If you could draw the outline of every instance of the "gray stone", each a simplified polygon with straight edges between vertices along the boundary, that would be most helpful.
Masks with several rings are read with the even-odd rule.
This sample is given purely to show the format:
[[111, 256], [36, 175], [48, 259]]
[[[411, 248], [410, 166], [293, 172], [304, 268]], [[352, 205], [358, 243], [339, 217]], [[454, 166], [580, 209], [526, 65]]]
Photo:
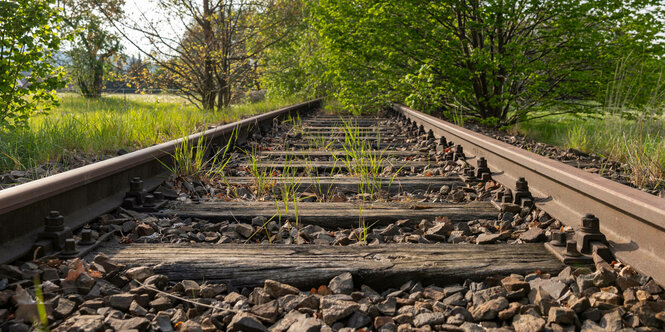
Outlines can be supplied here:
[[583, 294], [589, 289], [595, 287], [593, 283], [593, 275], [589, 274], [584, 274], [586, 275], [580, 275], [576, 278], [576, 282], [580, 293]]
[[117, 294], [109, 296], [109, 305], [114, 308], [117, 309], [121, 310], [126, 311], [128, 310], [131, 304], [134, 299], [134, 295], [129, 293], [120, 293], [122, 294]]
[[520, 308], [521, 308], [521, 304], [517, 302], [511, 302], [507, 308], [498, 312], [497, 317], [501, 320], [507, 320], [513, 317], [518, 313]]
[[552, 323], [569, 325], [574, 323], [576, 317], [576, 313], [572, 309], [560, 307], [553, 307], [549, 309], [548, 318], [548, 323]]
[[466, 306], [467, 302], [463, 295], [460, 293], [455, 293], [451, 295], [442, 300], [442, 303], [449, 306]]
[[69, 318], [52, 331], [57, 332], [62, 332], [66, 331], [71, 332], [99, 332], [104, 331], [104, 315], [79, 315], [77, 316], [73, 316]]
[[382, 313], [386, 315], [393, 316], [395, 313], [397, 308], [396, 299], [394, 298], [390, 298], [377, 305], [377, 307]]
[[360, 311], [354, 311], [353, 313], [348, 320], [347, 325], [349, 327], [357, 329], [363, 327], [368, 326], [371, 322], [371, 318], [367, 315]]
[[186, 320], [179, 328], [178, 331], [181, 332], [203, 332], [202, 326], [198, 322], [190, 320]]
[[542, 279], [538, 278], [533, 280], [529, 282], [531, 288], [534, 289], [539, 287], [554, 299], [558, 299], [565, 293], [568, 288], [566, 284], [558, 280], [552, 279]]
[[596, 272], [592, 274], [593, 278], [593, 285], [600, 288], [605, 287], [612, 285], [615, 282], [617, 277], [615, 272], [607, 268], [598, 268]]
[[293, 294], [299, 294], [300, 292], [298, 288], [276, 281], [267, 279], [264, 283], [264, 291], [274, 298], [278, 298], [286, 295]]
[[155, 297], [155, 299], [149, 303], [150, 307], [154, 309], [158, 312], [161, 311], [166, 310], [172, 307], [171, 301], [170, 301], [168, 297], [162, 296], [157, 296], [159, 297]]
[[129, 311], [132, 315], [137, 316], [144, 316], [147, 314], [147, 310], [140, 305], [135, 301], [132, 301], [132, 302], [129, 308]]
[[145, 331], [150, 324], [150, 323], [146, 318], [140, 317], [134, 317], [126, 320], [114, 318], [109, 316], [110, 317], [106, 319], [106, 323], [111, 327], [117, 331], [132, 330]]
[[51, 281], [58, 280], [59, 278], [58, 270], [54, 268], [46, 267], [48, 268], [44, 268], [42, 274], [42, 280], [47, 281]]
[[620, 305], [622, 300], [620, 296], [616, 294], [604, 291], [600, 291], [602, 292], [597, 292], [591, 295], [589, 299], [590, 303], [592, 307], [597, 307], [603, 310], [611, 309], [615, 307]]
[[125, 272], [125, 276], [130, 279], [132, 280], [136, 280], [140, 282], [142, 282], [146, 279], [154, 274], [154, 272], [152, 268], [147, 266], [139, 266], [137, 267], [133, 267], [129, 269]]
[[63, 297], [58, 300], [58, 303], [56, 307], [53, 312], [54, 316], [58, 318], [63, 318], [68, 316], [74, 311], [76, 307], [76, 303], [73, 301], [69, 300]]
[[503, 297], [487, 301], [477, 306], [474, 306], [470, 311], [475, 321], [491, 320], [497, 317], [498, 312], [508, 307], [509, 303], [507, 299]]
[[520, 235], [519, 239], [526, 242], [539, 242], [544, 241], [546, 240], [545, 231], [542, 229], [538, 227], [532, 227], [532, 228], [525, 232]]
[[255, 315], [259, 318], [265, 322], [272, 324], [276, 322], [279, 316], [279, 307], [277, 301], [273, 299], [273, 301], [263, 304], [255, 306], [251, 308], [251, 313]]
[[479, 244], [489, 244], [494, 243], [502, 237], [502, 233], [482, 233], [476, 237], [476, 243]]
[[486, 331], [486, 329], [479, 325], [474, 323], [469, 322], [465, 322], [459, 327], [465, 332], [482, 332]]
[[235, 314], [229, 325], [227, 329], [228, 332], [267, 332], [268, 330], [259, 320], [252, 315], [248, 313], [244, 312], [239, 313]]
[[379, 234], [381, 236], [387, 236], [391, 237], [395, 235], [399, 234], [399, 228], [393, 224], [390, 224], [384, 228]]
[[250, 294], [248, 298], [251, 304], [260, 305], [268, 302], [271, 300], [271, 296], [262, 288], [254, 288], [254, 289]]
[[335, 294], [350, 294], [353, 292], [354, 286], [352, 277], [351, 273], [347, 272], [339, 275], [333, 278], [329, 283], [328, 288]]
[[580, 313], [586, 310], [590, 307], [590, 303], [588, 299], [589, 298], [583, 297], [578, 299], [571, 303], [570, 304], [570, 308], [577, 313]]
[[182, 280], [181, 282], [182, 288], [182, 292], [187, 296], [194, 297], [198, 297], [200, 293], [200, 286], [196, 281], [190, 280]]
[[235, 305], [237, 302], [246, 300], [247, 298], [243, 295], [236, 292], [231, 292], [224, 297], [224, 301], [232, 305]]
[[146, 278], [144, 282], [143, 282], [146, 286], [155, 288], [159, 290], [164, 290], [169, 284], [169, 280], [167, 276], [160, 274], [155, 274], [157, 275], [148, 276], [150, 277]]
[[252, 226], [256, 226], [261, 227], [265, 225], [267, 221], [267, 219], [263, 216], [256, 216], [258, 217], [254, 217], [251, 222]]
[[507, 292], [511, 292], [518, 291], [524, 289], [525, 289], [527, 293], [530, 291], [530, 285], [529, 283], [519, 279], [515, 277], [510, 276], [508, 277], [501, 279], [501, 283], [504, 288]]
[[582, 325], [580, 331], [583, 332], [604, 332], [606, 331], [593, 321], [591, 320], [585, 320]]
[[663, 323], [658, 318], [657, 314], [665, 310], [665, 302], [660, 301], [658, 302], [640, 302], [632, 306], [631, 309], [638, 318], [641, 323], [646, 326], [654, 327], [658, 327]]
[[452, 223], [452, 222], [447, 221], [449, 222], [444, 222], [438, 223], [426, 231], [426, 234], [431, 235], [437, 235], [444, 236], [454, 230], [454, 227]]
[[546, 323], [545, 319], [528, 314], [517, 314], [513, 319], [512, 325], [516, 332], [535, 332], [542, 331]]
[[174, 330], [170, 320], [170, 317], [168, 315], [161, 313], [163, 314], [158, 314], [153, 320], [154, 325], [158, 327], [160, 331], [165, 332], [173, 332]]
[[322, 314], [322, 318], [325, 323], [330, 325], [335, 322], [352, 314], [356, 310], [360, 309], [360, 305], [356, 303], [351, 301], [341, 300], [332, 300], [327, 297], [324, 297], [321, 302]]
[[413, 323], [416, 327], [421, 327], [427, 325], [432, 325], [441, 324], [446, 322], [446, 314], [439, 312], [435, 312], [431, 313], [422, 313], [415, 316]]
[[240, 224], [235, 224], [234, 231], [239, 234], [245, 238], [248, 238], [254, 234], [254, 229], [251, 225], [239, 223]]
[[398, 332], [397, 326], [395, 323], [391, 322], [381, 326], [377, 331], [378, 332]]
[[501, 297], [505, 297], [506, 293], [505, 289], [501, 286], [493, 287], [473, 292], [472, 297], [473, 305], [477, 306], [487, 301]]
[[600, 321], [600, 326], [607, 331], [617, 331], [623, 328], [622, 313], [618, 310], [613, 310], [603, 315]]
[[96, 279], [95, 279], [91, 277], [86, 273], [81, 273], [76, 280], [75, 284], [77, 289], [80, 294], [87, 294], [93, 288], [96, 283]]
[[287, 313], [283, 318], [271, 326], [269, 329], [272, 332], [286, 332], [292, 324], [301, 319], [307, 318], [306, 315], [297, 311], [292, 311]]
[[319, 332], [324, 324], [323, 322], [315, 318], [310, 317], [308, 318], [303, 318], [298, 320], [290, 326], [287, 332]]

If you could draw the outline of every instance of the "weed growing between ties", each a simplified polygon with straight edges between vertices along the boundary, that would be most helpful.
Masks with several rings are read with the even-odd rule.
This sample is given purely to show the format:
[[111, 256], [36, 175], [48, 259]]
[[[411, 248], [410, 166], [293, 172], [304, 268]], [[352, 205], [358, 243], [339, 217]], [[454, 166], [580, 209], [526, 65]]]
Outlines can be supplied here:
[[218, 177], [224, 180], [225, 176], [224, 170], [230, 161], [232, 156], [232, 151], [238, 138], [239, 127], [234, 127], [223, 149], [214, 149], [210, 142], [201, 137], [196, 139], [194, 143], [188, 135], [183, 136], [180, 143], [175, 146], [174, 152], [170, 155], [172, 158], [172, 164], [163, 163], [160, 159], [160, 163], [176, 177], [191, 177], [208, 180], [213, 177]]

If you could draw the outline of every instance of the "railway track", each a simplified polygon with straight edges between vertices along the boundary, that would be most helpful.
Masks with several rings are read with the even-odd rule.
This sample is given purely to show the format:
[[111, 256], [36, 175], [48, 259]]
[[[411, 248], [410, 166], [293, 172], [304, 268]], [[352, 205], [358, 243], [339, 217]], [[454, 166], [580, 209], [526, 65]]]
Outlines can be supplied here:
[[665, 321], [665, 294], [660, 286], [665, 280], [663, 228], [665, 212], [661, 199], [529, 153], [399, 105], [376, 116], [355, 117], [325, 114], [318, 99], [217, 128], [190, 137], [191, 151], [199, 151], [204, 166], [192, 173], [175, 176], [166, 170], [183, 166], [173, 162], [181, 139], [0, 192], [1, 260], [5, 263], [0, 270], [0, 328], [19, 331], [38, 314], [32, 277], [41, 276], [49, 327], [59, 330], [264, 331], [381, 331], [482, 330], [496, 328], [523, 331], [550, 329], [565, 330], [660, 329]]

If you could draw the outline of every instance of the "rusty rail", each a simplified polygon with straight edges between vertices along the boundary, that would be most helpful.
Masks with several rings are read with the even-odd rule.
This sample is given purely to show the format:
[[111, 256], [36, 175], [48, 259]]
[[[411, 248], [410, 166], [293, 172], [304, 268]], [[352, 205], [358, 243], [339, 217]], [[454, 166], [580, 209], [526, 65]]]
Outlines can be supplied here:
[[[170, 154], [184, 139], [177, 139], [171, 141], [38, 180], [0, 191], [0, 263], [10, 262], [28, 253], [39, 232], [43, 230], [44, 217], [52, 210], [59, 210], [65, 219], [65, 225], [73, 229], [83, 226], [94, 218], [119, 206], [129, 186], [130, 179], [137, 176], [143, 178], [147, 189], [155, 188], [168, 176], [168, 172], [161, 163], [171, 163]], [[260, 126], [264, 128], [272, 126], [273, 119], [285, 117], [292, 112], [299, 112], [312, 110], [321, 104], [322, 99], [315, 99], [245, 119], [234, 123], [219, 126], [189, 136], [189, 141], [195, 144], [200, 138], [212, 143], [223, 144], [237, 126], [240, 140], [253, 128]]]
[[470, 157], [469, 162], [482, 157], [486, 158], [492, 173], [492, 177], [505, 186], [514, 190], [517, 177], [525, 177], [539, 208], [566, 224], [578, 230], [582, 217], [587, 213], [594, 213], [600, 220], [601, 231], [605, 234], [616, 257], [641, 272], [652, 277], [660, 284], [665, 284], [665, 200], [638, 190], [527, 151], [400, 105], [393, 105], [393, 109], [437, 135], [462, 146], [465, 154]]

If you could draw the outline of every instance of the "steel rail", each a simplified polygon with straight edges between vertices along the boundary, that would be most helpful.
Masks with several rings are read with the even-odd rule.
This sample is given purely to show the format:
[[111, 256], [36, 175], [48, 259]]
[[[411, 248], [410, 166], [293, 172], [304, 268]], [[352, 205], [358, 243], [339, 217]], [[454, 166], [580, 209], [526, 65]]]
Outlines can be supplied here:
[[[44, 217], [52, 210], [58, 210], [65, 217], [65, 225], [73, 229], [81, 227], [98, 216], [119, 206], [132, 178], [138, 176], [144, 180], [146, 188], [155, 188], [168, 177], [168, 172], [162, 163], [171, 164], [171, 155], [177, 145], [183, 142], [181, 138], [75, 169], [0, 191], [0, 263], [6, 263], [28, 254], [39, 232], [43, 230]], [[321, 105], [322, 99], [315, 99], [248, 118], [232, 123], [214, 127], [206, 131], [190, 135], [187, 139], [195, 145], [201, 138], [210, 143], [224, 144], [235, 131], [242, 140], [251, 129], [257, 126], [264, 128], [272, 126], [273, 119], [282, 118], [293, 112], [309, 111]]]
[[517, 178], [525, 176], [538, 207], [557, 219], [577, 230], [581, 223], [581, 218], [587, 213], [594, 213], [600, 220], [601, 231], [605, 234], [616, 257], [623, 262], [629, 264], [638, 271], [652, 277], [661, 285], [665, 285], [665, 200], [660, 198], [545, 157], [532, 153], [401, 105], [393, 105], [393, 110], [423, 126], [425, 130], [432, 130], [436, 136], [444, 136], [446, 139], [462, 146], [470, 162], [481, 157], [487, 159], [493, 178], [505, 186], [514, 189]]

